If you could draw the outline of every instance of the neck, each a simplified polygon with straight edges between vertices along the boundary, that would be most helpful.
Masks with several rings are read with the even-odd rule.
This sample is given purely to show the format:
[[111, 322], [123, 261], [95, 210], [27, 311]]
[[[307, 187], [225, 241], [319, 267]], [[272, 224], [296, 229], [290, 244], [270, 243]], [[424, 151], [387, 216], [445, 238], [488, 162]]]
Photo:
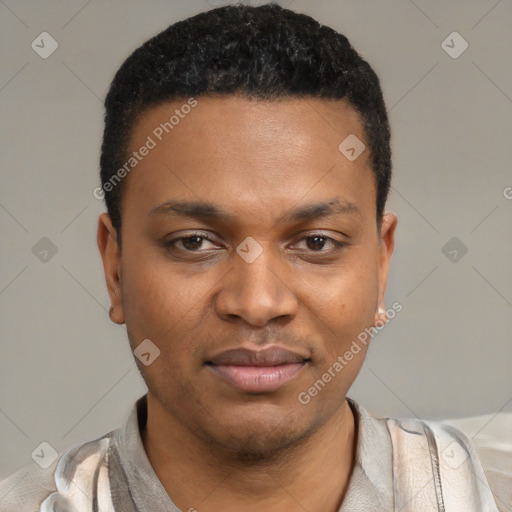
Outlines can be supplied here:
[[166, 412], [162, 414], [162, 405], [148, 392], [148, 418], [146, 428], [140, 433], [149, 460], [157, 476], [171, 499], [181, 510], [207, 512], [222, 510], [226, 512], [245, 511], [252, 512], [266, 507], [276, 512], [304, 512], [337, 512], [345, 494], [355, 461], [357, 435], [355, 419], [348, 402], [344, 401], [328, 422], [297, 444], [267, 458], [255, 460], [239, 459], [236, 455], [214, 447], [187, 429]]

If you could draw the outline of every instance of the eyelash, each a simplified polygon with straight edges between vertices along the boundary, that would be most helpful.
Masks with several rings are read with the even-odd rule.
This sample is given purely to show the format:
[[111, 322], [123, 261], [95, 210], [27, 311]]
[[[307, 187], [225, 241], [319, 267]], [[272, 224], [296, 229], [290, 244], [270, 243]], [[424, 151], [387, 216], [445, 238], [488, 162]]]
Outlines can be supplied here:
[[[340, 241], [321, 233], [312, 232], [302, 237], [299, 241], [310, 239], [317, 237], [319, 237], [332, 243], [333, 249], [329, 251], [325, 251], [321, 250], [319, 251], [309, 250], [314, 254], [329, 254], [341, 250], [348, 244]], [[208, 235], [207, 233], [201, 232], [196, 232], [188, 235], [164, 241], [164, 246], [169, 249], [174, 249], [177, 243], [183, 240], [187, 240], [195, 237], [215, 243]], [[183, 248], [182, 251], [192, 253], [200, 254], [201, 250], [190, 250]]]

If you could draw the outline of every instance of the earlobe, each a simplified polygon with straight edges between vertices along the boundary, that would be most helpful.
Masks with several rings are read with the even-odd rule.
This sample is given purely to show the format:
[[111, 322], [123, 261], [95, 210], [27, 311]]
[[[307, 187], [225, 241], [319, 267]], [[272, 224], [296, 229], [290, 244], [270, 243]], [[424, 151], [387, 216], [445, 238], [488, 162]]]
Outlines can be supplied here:
[[102, 213], [98, 219], [97, 242], [103, 264], [106, 283], [111, 303], [111, 307], [109, 313], [109, 317], [114, 323], [121, 324], [125, 323], [123, 309], [121, 287], [121, 274], [120, 270], [121, 266], [120, 256], [117, 241], [117, 234], [115, 229], [112, 224], [110, 217], [107, 213]]
[[117, 318], [116, 312], [113, 306], [111, 306], [109, 310], [109, 317], [112, 322], [116, 324], [121, 325], [125, 323], [124, 319], [124, 315], [122, 318]]
[[382, 305], [380, 306], [379, 306], [375, 314], [374, 322], [374, 326], [379, 327], [381, 327], [387, 323], [388, 319], [387, 314], [385, 309]]

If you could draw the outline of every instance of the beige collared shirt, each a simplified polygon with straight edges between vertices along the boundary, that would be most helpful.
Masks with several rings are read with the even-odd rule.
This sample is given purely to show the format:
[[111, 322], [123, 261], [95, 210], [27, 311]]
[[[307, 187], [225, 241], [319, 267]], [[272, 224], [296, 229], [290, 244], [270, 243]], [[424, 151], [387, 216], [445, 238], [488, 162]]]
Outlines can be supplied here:
[[[467, 436], [447, 423], [376, 418], [353, 400], [348, 399], [356, 419], [358, 436], [355, 466], [342, 504], [338, 512], [444, 512], [473, 511], [512, 512], [512, 414], [502, 414], [494, 424], [501, 424], [496, 435], [481, 444], [476, 436], [471, 442]], [[0, 483], [0, 512], [96, 512], [179, 512], [157, 477], [147, 457], [139, 431], [147, 420], [147, 403], [145, 395], [137, 400], [125, 424], [99, 438], [73, 447], [66, 451], [47, 469], [41, 469], [35, 463], [22, 468]], [[181, 512], [201, 512], [201, 503], [197, 502]], [[483, 454], [481, 465], [477, 452]]]

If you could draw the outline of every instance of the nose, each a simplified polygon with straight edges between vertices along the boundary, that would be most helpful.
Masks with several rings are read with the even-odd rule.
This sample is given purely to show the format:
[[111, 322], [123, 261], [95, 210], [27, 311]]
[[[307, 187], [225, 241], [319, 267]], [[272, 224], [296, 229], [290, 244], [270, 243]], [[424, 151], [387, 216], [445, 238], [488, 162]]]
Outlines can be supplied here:
[[250, 264], [237, 254], [234, 255], [233, 269], [225, 276], [224, 285], [217, 294], [215, 304], [217, 315], [225, 321], [234, 321], [242, 319], [252, 326], [263, 327], [273, 320], [282, 317], [288, 317], [288, 320], [296, 316], [298, 305], [298, 301], [293, 289], [293, 281], [290, 277], [290, 270], [272, 254], [271, 249], [265, 248], [261, 254]]

